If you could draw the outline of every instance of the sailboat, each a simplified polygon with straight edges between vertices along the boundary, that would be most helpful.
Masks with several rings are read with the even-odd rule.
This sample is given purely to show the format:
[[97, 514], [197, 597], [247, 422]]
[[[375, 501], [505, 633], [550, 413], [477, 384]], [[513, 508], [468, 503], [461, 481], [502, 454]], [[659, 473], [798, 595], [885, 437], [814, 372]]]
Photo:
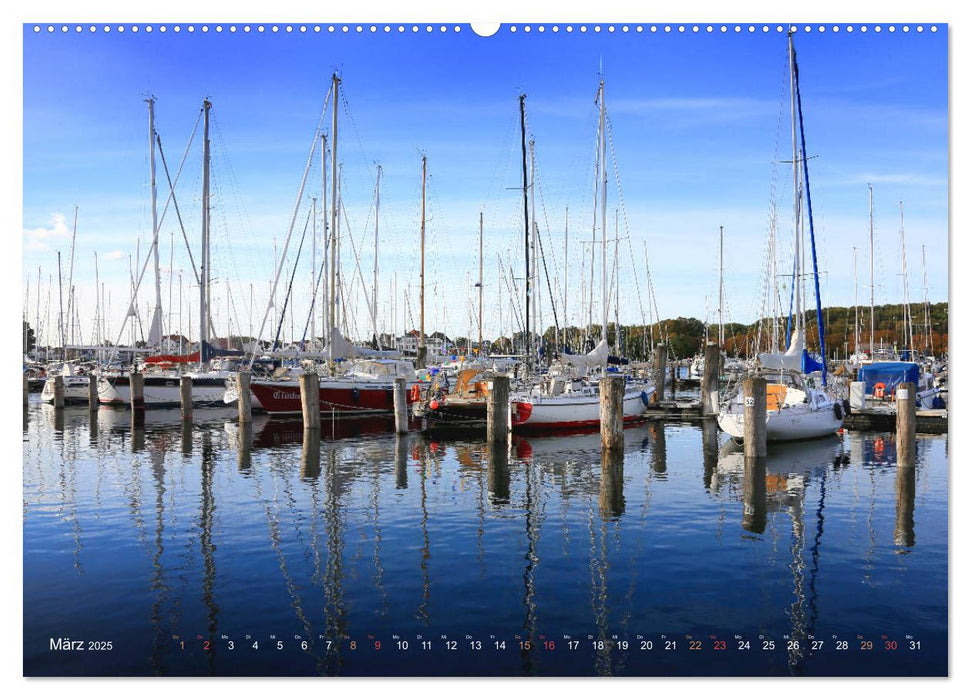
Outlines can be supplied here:
[[[338, 210], [337, 107], [340, 80], [336, 74], [332, 76], [333, 121], [332, 130], [331, 226], [328, 309], [328, 325], [330, 329], [327, 355], [331, 368], [339, 360], [345, 360], [339, 373], [319, 376], [319, 404], [321, 415], [355, 415], [393, 412], [394, 408], [394, 380], [402, 377], [406, 380], [407, 402], [412, 403], [417, 399], [418, 377], [411, 361], [386, 357], [395, 353], [358, 347], [349, 342], [339, 331], [336, 324], [337, 274], [337, 214]], [[303, 368], [295, 368], [285, 375], [266, 379], [254, 379], [250, 386], [252, 396], [265, 411], [272, 415], [294, 415], [302, 413], [298, 376], [304, 373]], [[372, 299], [372, 321], [376, 344], [378, 340], [376, 315], [377, 301]], [[378, 174], [378, 188], [380, 184], [380, 168]], [[376, 191], [376, 203], [380, 199]]]
[[[758, 373], [767, 379], [766, 440], [780, 441], [816, 438], [831, 434], [842, 427], [845, 406], [828, 391], [824, 328], [820, 299], [804, 128], [795, 52], [790, 31], [788, 38], [792, 127], [794, 209], [793, 213], [794, 245], [793, 277], [794, 323], [789, 336], [788, 348], [783, 352], [762, 353], [758, 358]], [[807, 349], [802, 292], [801, 248], [803, 190], [805, 191], [806, 211], [808, 215], [817, 311], [817, 324], [822, 357], [821, 361], [811, 356]], [[744, 437], [744, 398], [740, 387], [738, 392], [721, 406], [718, 422], [722, 429], [736, 439]]]
[[[598, 92], [598, 102], [600, 107], [597, 151], [600, 215], [602, 238], [602, 286], [603, 314], [600, 343], [590, 352], [580, 356], [561, 355], [559, 364], [552, 366], [547, 374], [525, 391], [513, 393], [511, 397], [512, 428], [514, 432], [539, 432], [582, 429], [596, 427], [600, 421], [599, 376], [607, 376], [609, 356], [607, 333], [608, 312], [606, 223], [607, 153], [604, 84], [601, 79]], [[525, 140], [525, 95], [520, 95], [523, 162], [523, 185], [526, 240], [526, 340], [530, 343], [529, 310], [532, 294], [529, 271], [529, 238], [530, 224], [526, 202], [528, 195]], [[636, 385], [628, 381], [625, 387], [623, 402], [623, 414], [625, 423], [639, 420], [655, 387], [650, 385]]]
[[[217, 369], [209, 366], [214, 353], [209, 338], [210, 321], [209, 316], [209, 169], [210, 161], [209, 116], [211, 103], [208, 99], [203, 102], [204, 129], [203, 148], [202, 245], [200, 279], [200, 328], [199, 351], [188, 355], [159, 355], [148, 357], [142, 362], [145, 406], [179, 405], [181, 401], [180, 374], [169, 368], [199, 362], [199, 371], [184, 373], [192, 378], [192, 401], [194, 405], [222, 405], [226, 379], [230, 372], [228, 368]], [[99, 378], [98, 386], [99, 403], [107, 405], [128, 405], [130, 401], [130, 376], [124, 371], [104, 371]], [[151, 179], [154, 247], [157, 255], [158, 224], [156, 218], [154, 150], [155, 134], [152, 108], [155, 100], [150, 99]], [[153, 323], [149, 341], [157, 346], [161, 339], [161, 309], [157, 307], [156, 319]], [[156, 295], [160, 297], [158, 277], [156, 283]]]

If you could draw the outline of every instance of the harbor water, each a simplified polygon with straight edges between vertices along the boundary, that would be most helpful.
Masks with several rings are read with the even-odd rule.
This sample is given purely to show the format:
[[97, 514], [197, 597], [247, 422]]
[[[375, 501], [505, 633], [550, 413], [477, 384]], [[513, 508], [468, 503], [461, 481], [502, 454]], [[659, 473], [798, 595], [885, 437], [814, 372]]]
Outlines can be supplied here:
[[626, 430], [623, 456], [602, 460], [598, 433], [513, 439], [508, 447], [488, 448], [482, 440], [433, 441], [414, 432], [396, 437], [388, 419], [335, 420], [324, 416], [320, 433], [304, 433], [301, 423], [255, 416], [251, 427], [239, 427], [233, 409], [196, 409], [192, 424], [181, 423], [178, 410], [148, 410], [140, 426], [127, 410], [54, 409], [31, 396], [23, 424], [24, 675], [32, 676], [317, 676], [940, 676], [948, 673], [948, 437], [917, 435], [916, 465], [898, 465], [893, 433], [851, 432], [825, 439], [771, 446], [765, 462], [751, 462], [714, 424], [649, 422]]

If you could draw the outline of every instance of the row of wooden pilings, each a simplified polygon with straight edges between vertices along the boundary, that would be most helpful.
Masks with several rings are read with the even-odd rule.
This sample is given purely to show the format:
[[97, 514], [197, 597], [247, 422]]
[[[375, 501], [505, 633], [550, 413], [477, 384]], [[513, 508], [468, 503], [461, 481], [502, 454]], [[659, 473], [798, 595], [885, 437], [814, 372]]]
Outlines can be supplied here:
[[[743, 380], [744, 457], [765, 457], [767, 453], [766, 426], [766, 379], [750, 375]], [[623, 451], [623, 409], [625, 382], [623, 375], [605, 376], [600, 381], [600, 427], [602, 451], [607, 452]], [[898, 463], [914, 464], [916, 423], [916, 386], [912, 383], [900, 384], [896, 394], [896, 423]], [[512, 429], [512, 422], [509, 377], [499, 376], [493, 378], [487, 400], [487, 441], [490, 445], [506, 442]], [[713, 416], [718, 414], [718, 372], [720, 357], [717, 345], [709, 342], [705, 349], [705, 375], [702, 382], [702, 416]], [[299, 378], [304, 428], [316, 429], [320, 428], [319, 375], [307, 372]], [[394, 386], [394, 412], [396, 433], [402, 434], [408, 431], [409, 421], [406, 379], [397, 377]], [[244, 371], [237, 374], [239, 423], [252, 422], [250, 372]], [[131, 409], [138, 415], [145, 410], [143, 374], [135, 372], [129, 375]], [[192, 379], [183, 375], [180, 379], [181, 416], [184, 421], [192, 420]], [[59, 409], [64, 407], [63, 376], [54, 376], [54, 408]], [[88, 385], [88, 404], [93, 411], [98, 407], [97, 384], [93, 375]], [[666, 362], [666, 348], [660, 347], [656, 360], [661, 368]], [[663, 398], [663, 381], [658, 381], [659, 400]], [[27, 378], [24, 374], [24, 395], [27, 396]], [[664, 378], [663, 370], [657, 376]]]

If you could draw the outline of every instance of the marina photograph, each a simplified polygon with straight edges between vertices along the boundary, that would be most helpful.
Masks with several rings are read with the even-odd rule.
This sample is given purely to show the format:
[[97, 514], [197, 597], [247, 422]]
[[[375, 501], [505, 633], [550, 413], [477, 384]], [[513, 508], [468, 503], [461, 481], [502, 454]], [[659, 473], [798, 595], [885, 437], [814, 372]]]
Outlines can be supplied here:
[[21, 306], [23, 419], [21, 432], [22, 674], [25, 678], [810, 678], [947, 678], [953, 675], [949, 416], [950, 220], [949, 26], [946, 22], [592, 23], [29, 22], [23, 21]]

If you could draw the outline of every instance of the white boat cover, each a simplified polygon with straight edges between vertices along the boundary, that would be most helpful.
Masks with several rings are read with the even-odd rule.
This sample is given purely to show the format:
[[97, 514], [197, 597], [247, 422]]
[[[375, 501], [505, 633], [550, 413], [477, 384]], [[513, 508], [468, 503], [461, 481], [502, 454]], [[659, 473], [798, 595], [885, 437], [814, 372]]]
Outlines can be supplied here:
[[609, 352], [608, 345], [606, 339], [602, 339], [598, 344], [591, 352], [584, 355], [572, 355], [562, 354], [559, 359], [562, 364], [578, 367], [590, 367], [603, 365], [607, 363]]
[[763, 353], [758, 356], [758, 360], [761, 367], [769, 369], [802, 371], [802, 362], [803, 352], [806, 347], [804, 331], [795, 331], [792, 335], [789, 348], [783, 353]]

